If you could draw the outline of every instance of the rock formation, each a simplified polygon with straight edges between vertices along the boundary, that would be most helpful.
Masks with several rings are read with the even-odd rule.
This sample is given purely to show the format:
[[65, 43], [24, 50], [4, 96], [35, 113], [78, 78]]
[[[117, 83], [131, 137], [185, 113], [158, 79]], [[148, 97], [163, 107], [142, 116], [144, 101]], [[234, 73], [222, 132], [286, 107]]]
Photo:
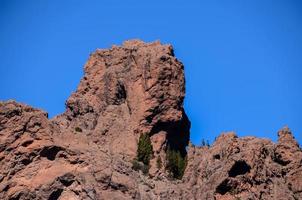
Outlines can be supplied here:
[[[276, 144], [269, 140], [252, 137], [238, 138], [233, 132], [220, 135], [211, 147], [196, 147], [189, 143], [190, 122], [183, 108], [183, 103], [185, 92], [184, 68], [182, 63], [174, 57], [172, 45], [163, 45], [158, 42], [147, 43], [137, 40], [126, 41], [122, 46], [114, 46], [110, 49], [97, 49], [90, 57], [84, 68], [84, 75], [77, 89], [66, 102], [66, 112], [51, 119], [42, 111], [14, 101], [0, 102], [0, 199], [8, 200], [43, 199], [53, 200], [108, 199], [264, 199], [302, 199], [302, 152], [289, 129], [285, 128], [278, 132], [279, 140]], [[134, 169], [133, 162], [137, 156], [138, 140], [142, 134], [147, 134], [150, 139], [153, 150], [147, 174]], [[167, 152], [169, 148], [183, 156], [187, 163], [182, 179], [173, 178], [167, 170]], [[162, 163], [158, 164], [159, 159]]]

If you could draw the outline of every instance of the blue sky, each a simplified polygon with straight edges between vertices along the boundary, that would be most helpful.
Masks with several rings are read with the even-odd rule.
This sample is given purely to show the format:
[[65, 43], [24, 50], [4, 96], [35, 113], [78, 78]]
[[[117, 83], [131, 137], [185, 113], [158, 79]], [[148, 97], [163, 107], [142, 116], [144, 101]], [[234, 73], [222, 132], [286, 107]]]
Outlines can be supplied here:
[[153, 41], [159, 39], [164, 43], [173, 43], [176, 56], [185, 64], [187, 94], [186, 92], [185, 108], [192, 123], [191, 138], [194, 144], [199, 144], [202, 138], [212, 141], [220, 132], [234, 130], [240, 136], [249, 135], [277, 139], [277, 131], [285, 125], [290, 127], [300, 144], [302, 143], [302, 78], [302, 3], [298, 0], [283, 0], [217, 1], [213, 0], [203, 1], [158, 0], [148, 1], [137, 0], [121, 1], [114, 0], [108, 1], [57, 0], [47, 1], [29, 0], [25, 1], [9, 0], [0, 0], [0, 100], [13, 99], [46, 110], [51, 117], [64, 111], [64, 102], [76, 88], [83, 73], [83, 66], [91, 52], [98, 48], [107, 48], [114, 44], [120, 44], [126, 39], [139, 38], [145, 41]]

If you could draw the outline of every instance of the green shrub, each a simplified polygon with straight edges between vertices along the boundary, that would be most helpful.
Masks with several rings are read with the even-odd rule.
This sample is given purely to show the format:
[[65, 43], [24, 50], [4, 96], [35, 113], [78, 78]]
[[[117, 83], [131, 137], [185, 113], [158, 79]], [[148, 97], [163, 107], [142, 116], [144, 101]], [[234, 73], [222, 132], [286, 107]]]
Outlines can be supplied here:
[[141, 171], [142, 171], [144, 175], [148, 175], [150, 166], [148, 165], [146, 165], [144, 164], [141, 169]]
[[148, 166], [149, 164], [149, 162], [153, 153], [153, 150], [150, 138], [151, 137], [147, 134], [142, 134], [139, 139], [137, 151], [137, 160], [142, 162], [146, 165]]
[[186, 158], [186, 156], [182, 156], [180, 152], [176, 150], [169, 148], [168, 147], [166, 154], [167, 163], [166, 168], [169, 172], [174, 178], [181, 179], [184, 173], [187, 161]]
[[209, 140], [202, 139], [200, 146], [203, 147], [208, 146], [206, 147], [210, 147], [210, 145]]
[[142, 170], [141, 169], [141, 165], [135, 158], [132, 162], [132, 169], [136, 171]]
[[159, 169], [163, 168], [162, 167], [162, 161], [160, 156], [158, 156], [156, 162], [158, 170]]
[[140, 162], [135, 159], [132, 161], [132, 169], [136, 171], [142, 171], [143, 173], [143, 174], [147, 175], [149, 171], [149, 166], [144, 164], [145, 163]]
[[205, 139], [202, 139], [201, 144], [202, 147], [206, 146], [206, 142]]
[[82, 129], [79, 127], [75, 127], [75, 131], [78, 132], [82, 132]]

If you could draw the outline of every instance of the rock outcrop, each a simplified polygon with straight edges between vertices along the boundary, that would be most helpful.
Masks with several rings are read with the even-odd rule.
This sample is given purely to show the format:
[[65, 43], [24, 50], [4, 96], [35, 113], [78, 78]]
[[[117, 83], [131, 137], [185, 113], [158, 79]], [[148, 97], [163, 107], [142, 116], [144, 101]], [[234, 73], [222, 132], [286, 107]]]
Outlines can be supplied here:
[[191, 187], [193, 196], [190, 198], [205, 199], [298, 199], [302, 199], [301, 187], [302, 181], [301, 170], [302, 172], [302, 154], [301, 150], [294, 139], [289, 129], [286, 127], [279, 131], [279, 142], [275, 144], [269, 140], [250, 137], [239, 138], [233, 133], [222, 134], [210, 148], [206, 147], [191, 147], [188, 154], [189, 160], [185, 176], [182, 180]]
[[[41, 199], [57, 200], [82, 199], [224, 199], [302, 199], [302, 152], [289, 129], [285, 128], [278, 132], [279, 140], [276, 144], [269, 140], [252, 137], [239, 138], [233, 133], [222, 134], [211, 147], [196, 147], [189, 143], [190, 122], [183, 108], [185, 92], [184, 68], [182, 63], [174, 57], [172, 45], [163, 45], [158, 42], [147, 43], [137, 40], [132, 40], [106, 50], [96, 50], [90, 57], [84, 68], [84, 75], [77, 89], [66, 102], [66, 112], [51, 119], [42, 111], [14, 101], [0, 102], [0, 199], [10, 200]], [[141, 134], [148, 134], [153, 148], [148, 174], [133, 169], [133, 162], [136, 158], [138, 140]], [[179, 180], [172, 177], [166, 169], [168, 148], [175, 150], [185, 157], [187, 164], [183, 177]]]

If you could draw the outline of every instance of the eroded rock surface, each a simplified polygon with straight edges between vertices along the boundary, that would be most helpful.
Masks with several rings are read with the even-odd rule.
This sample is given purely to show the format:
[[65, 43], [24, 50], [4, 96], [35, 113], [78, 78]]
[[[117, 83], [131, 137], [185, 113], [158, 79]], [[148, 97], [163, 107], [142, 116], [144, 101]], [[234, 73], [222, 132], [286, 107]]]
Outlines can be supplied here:
[[302, 169], [302, 152], [289, 129], [286, 127], [278, 132], [279, 138], [277, 145], [269, 140], [250, 137], [239, 138], [233, 133], [222, 134], [210, 148], [206, 147], [190, 147], [188, 155], [189, 161], [183, 181], [192, 188], [192, 198], [203, 199], [297, 199], [301, 199]]
[[[222, 134], [211, 147], [196, 147], [189, 144], [189, 135], [190, 123], [183, 108], [183, 102], [185, 93], [184, 66], [174, 57], [172, 45], [163, 45], [158, 42], [147, 43], [137, 40], [126, 41], [122, 46], [114, 46], [110, 49], [97, 49], [90, 57], [84, 68], [84, 75], [77, 89], [66, 102], [66, 112], [50, 120], [45, 112], [14, 101], [0, 102], [0, 199], [45, 199], [54, 200], [75, 199], [226, 199], [302, 199], [302, 152], [289, 129], [285, 128], [278, 133], [279, 139], [276, 144], [269, 140], [252, 137], [239, 138], [233, 133]], [[153, 154], [150, 163], [149, 175], [145, 175], [140, 171], [133, 170], [132, 162], [136, 155], [138, 139], [141, 134], [149, 134], [153, 148]], [[172, 179], [165, 169], [166, 150], [169, 146], [187, 156], [187, 166], [182, 180]], [[160, 157], [163, 167], [158, 167], [157, 162]]]

